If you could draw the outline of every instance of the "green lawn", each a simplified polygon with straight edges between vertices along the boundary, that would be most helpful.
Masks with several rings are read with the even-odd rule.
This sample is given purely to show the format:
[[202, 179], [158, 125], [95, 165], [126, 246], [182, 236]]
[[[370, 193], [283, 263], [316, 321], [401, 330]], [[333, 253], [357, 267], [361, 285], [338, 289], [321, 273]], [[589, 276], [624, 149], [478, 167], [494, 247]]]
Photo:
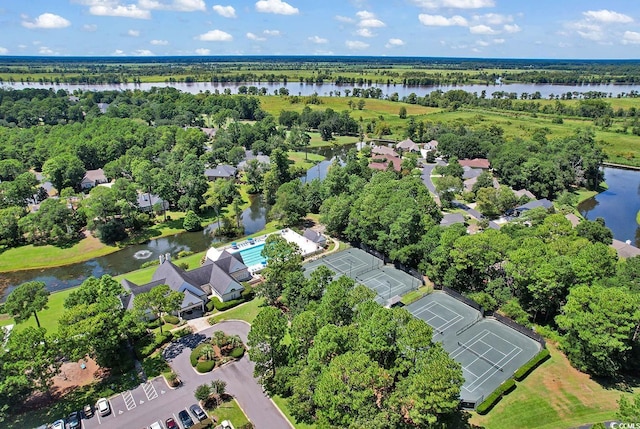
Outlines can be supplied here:
[[70, 247], [58, 247], [51, 245], [38, 246], [30, 245], [2, 250], [0, 247], [0, 272], [7, 272], [30, 269], [44, 268], [67, 265], [84, 261], [118, 251], [120, 249], [115, 246], [106, 246], [93, 236], [89, 236]]
[[[38, 316], [41, 326], [47, 329], [47, 332], [52, 333], [57, 332], [58, 328], [58, 320], [64, 309], [63, 305], [66, 298], [76, 288], [73, 288], [53, 293], [49, 296], [48, 308], [38, 312]], [[35, 318], [32, 316], [29, 320], [21, 324], [16, 325], [13, 329], [20, 330], [30, 326], [36, 327]], [[11, 324], [15, 324], [12, 318], [6, 315], [0, 315], [0, 326]]]
[[305, 154], [305, 151], [288, 151], [288, 159], [294, 162], [294, 166], [300, 166], [307, 170], [311, 168], [319, 162], [324, 160], [326, 158], [323, 156], [318, 154], [310, 153]]
[[296, 429], [315, 429], [316, 425], [314, 424], [298, 423], [292, 415], [289, 409], [288, 399], [282, 397], [275, 394], [272, 398], [274, 402], [280, 409], [287, 418]]
[[404, 305], [408, 305], [419, 300], [420, 299], [433, 291], [433, 285], [426, 285], [421, 287], [416, 290], [413, 290], [404, 295], [401, 300]]
[[487, 415], [483, 416], [473, 413], [471, 423], [490, 429], [532, 428], [561, 429], [614, 419], [617, 408], [617, 401], [623, 392], [611, 388], [605, 387], [572, 367], [566, 357], [554, 345], [548, 345], [552, 357], [534, 371], [522, 382], [517, 383], [517, 388], [502, 399]]
[[249, 422], [248, 418], [240, 407], [235, 399], [233, 399], [224, 403], [213, 410], [207, 410], [210, 414], [216, 417], [216, 421], [220, 422], [224, 420], [228, 420], [232, 423], [235, 428], [241, 427]]
[[243, 320], [251, 324], [258, 314], [264, 302], [264, 300], [260, 298], [256, 298], [246, 303], [244, 303], [232, 309], [220, 313], [216, 313], [213, 318], [217, 323], [225, 320]]

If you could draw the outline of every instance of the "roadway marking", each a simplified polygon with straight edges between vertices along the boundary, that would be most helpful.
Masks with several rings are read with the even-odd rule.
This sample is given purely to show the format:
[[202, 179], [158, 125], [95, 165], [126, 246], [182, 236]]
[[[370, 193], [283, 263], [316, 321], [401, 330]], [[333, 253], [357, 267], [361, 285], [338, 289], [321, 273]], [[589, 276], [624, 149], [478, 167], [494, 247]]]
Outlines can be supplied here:
[[148, 399], [148, 400], [152, 400], [158, 397], [158, 394], [156, 390], [151, 381], [150, 381], [143, 384], [143, 389]]
[[131, 392], [127, 391], [122, 393], [122, 396], [124, 400], [127, 410], [130, 410], [136, 407], [136, 403]]

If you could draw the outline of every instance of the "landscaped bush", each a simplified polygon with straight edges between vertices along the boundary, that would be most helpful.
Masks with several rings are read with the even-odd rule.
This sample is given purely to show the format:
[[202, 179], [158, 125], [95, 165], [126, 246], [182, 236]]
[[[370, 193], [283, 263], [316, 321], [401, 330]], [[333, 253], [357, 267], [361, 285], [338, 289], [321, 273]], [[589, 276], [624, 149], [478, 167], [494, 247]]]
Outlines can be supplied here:
[[193, 255], [196, 252], [191, 251], [183, 250], [179, 252], [178, 251], [177, 258], [182, 258]]
[[487, 414], [499, 401], [504, 395], [510, 392], [515, 389], [516, 385], [513, 378], [507, 380], [502, 384], [490, 395], [479, 405], [475, 408], [477, 412], [482, 415]]
[[550, 357], [550, 353], [548, 349], [544, 349], [540, 351], [540, 352], [524, 365], [517, 370], [514, 374], [514, 378], [518, 381], [522, 381], [539, 365]]
[[153, 378], [169, 370], [169, 368], [166, 362], [159, 353], [158, 355], [150, 356], [142, 360], [142, 365], [145, 375], [149, 378]]
[[208, 319], [209, 324], [211, 325], [215, 325], [217, 322], [214, 317], [212, 317]]
[[193, 349], [190, 355], [190, 362], [193, 367], [197, 365], [199, 357], [201, 356], [202, 352], [201, 352], [203, 344], [199, 344], [195, 349]]
[[215, 309], [213, 300], [209, 300], [205, 305], [207, 312], [211, 312]]
[[141, 264], [140, 268], [147, 268], [147, 267], [159, 265], [159, 260], [157, 259], [153, 259], [155, 260], [148, 261]]
[[141, 360], [151, 355], [155, 350], [173, 339], [173, 336], [171, 332], [162, 332], [164, 333], [159, 333], [154, 336], [148, 335], [142, 338], [136, 342], [134, 347], [137, 357]]
[[209, 360], [205, 361], [201, 361], [196, 364], [196, 370], [201, 373], [204, 373], [212, 371], [215, 366], [216, 362], [213, 360]]
[[244, 347], [235, 347], [229, 354], [229, 356], [233, 358], [238, 359], [243, 356], [245, 351]]
[[180, 320], [177, 316], [169, 315], [165, 315], [164, 317], [164, 321], [167, 323], [171, 324], [176, 325], [180, 322]]
[[243, 425], [238, 427], [238, 429], [254, 429], [254, 427], [253, 423], [249, 422], [248, 422], [244, 424]]
[[209, 429], [214, 427], [212, 422], [211, 419], [207, 418], [208, 419], [203, 420], [200, 422], [195, 423], [192, 427], [192, 429]]
[[192, 333], [192, 329], [188, 326], [184, 327], [184, 328], [173, 331], [172, 332], [173, 336], [177, 339], [191, 334]]
[[213, 297], [210, 302], [213, 302], [213, 305], [216, 310], [220, 311], [224, 311], [232, 308], [244, 302], [245, 302], [245, 300], [241, 298], [242, 299], [229, 300], [231, 301], [224, 302], [220, 301], [217, 297]]
[[155, 329], [159, 327], [160, 327], [161, 324], [165, 324], [164, 323], [161, 319], [154, 319], [154, 320], [146, 322], [144, 326], [148, 329]]
[[245, 301], [249, 301], [253, 299], [255, 295], [254, 289], [247, 283], [243, 283], [244, 288], [245, 288], [241, 294], [241, 296]]

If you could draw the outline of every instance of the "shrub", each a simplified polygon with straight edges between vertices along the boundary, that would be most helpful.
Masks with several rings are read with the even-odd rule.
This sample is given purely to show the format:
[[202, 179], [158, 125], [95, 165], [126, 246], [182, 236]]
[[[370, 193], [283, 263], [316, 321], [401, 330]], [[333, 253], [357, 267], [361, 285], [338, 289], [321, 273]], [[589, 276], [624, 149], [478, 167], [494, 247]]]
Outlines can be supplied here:
[[215, 366], [216, 362], [213, 360], [208, 360], [206, 361], [202, 361], [197, 363], [196, 366], [196, 370], [201, 373], [206, 373], [212, 371]]
[[155, 260], [147, 261], [141, 264], [140, 268], [147, 268], [147, 267], [159, 265], [159, 260], [157, 259], [153, 259]]
[[254, 429], [254, 427], [253, 423], [249, 422], [248, 422], [244, 424], [243, 425], [238, 427], [238, 429]]
[[211, 325], [215, 325], [217, 323], [214, 317], [212, 317], [208, 319], [209, 324]]
[[161, 324], [165, 324], [164, 323], [161, 319], [154, 319], [154, 320], [146, 322], [144, 326], [148, 329], [153, 329], [158, 328]]
[[172, 332], [164, 332], [161, 334], [159, 333], [154, 336], [148, 335], [144, 337], [137, 341], [134, 347], [137, 357], [141, 360], [149, 356], [158, 348], [170, 341], [173, 337]]
[[192, 329], [188, 326], [184, 327], [184, 328], [173, 331], [172, 332], [174, 338], [181, 338], [191, 334], [192, 333]]
[[232, 300], [225, 302], [220, 301], [217, 297], [215, 297], [210, 300], [214, 303], [213, 304], [214, 308], [219, 311], [224, 311], [232, 308], [244, 302], [246, 301], [243, 298]]
[[164, 321], [167, 323], [171, 324], [176, 325], [180, 322], [180, 320], [177, 316], [169, 315], [165, 315], [164, 317]]
[[195, 252], [188, 250], [190, 251], [184, 250], [183, 250], [179, 252], [178, 251], [177, 258], [183, 258], [194, 254]]
[[482, 415], [487, 414], [499, 401], [504, 395], [509, 393], [515, 389], [516, 385], [514, 380], [510, 378], [503, 383], [490, 395], [479, 405], [476, 408], [477, 413]]
[[255, 295], [254, 289], [247, 283], [243, 283], [244, 289], [242, 293], [241, 292], [241, 296], [245, 301], [249, 301], [253, 299]]
[[210, 418], [208, 418], [196, 423], [192, 426], [192, 429], [209, 429], [214, 427], [212, 422]]
[[205, 305], [207, 312], [211, 312], [215, 309], [213, 300], [209, 300]]
[[548, 349], [544, 349], [540, 351], [540, 352], [524, 365], [517, 370], [514, 374], [515, 380], [520, 381], [524, 380], [535, 368], [550, 357], [550, 353]]
[[232, 350], [231, 351], [229, 354], [230, 357], [237, 359], [241, 358], [244, 354], [245, 351], [244, 347], [237, 347]]
[[186, 214], [183, 220], [183, 226], [185, 230], [191, 232], [198, 231], [202, 230], [201, 219], [198, 215], [193, 212], [194, 211], [189, 210]]
[[189, 269], [189, 264], [186, 262], [180, 262], [176, 265], [180, 268], [186, 271], [187, 270]]

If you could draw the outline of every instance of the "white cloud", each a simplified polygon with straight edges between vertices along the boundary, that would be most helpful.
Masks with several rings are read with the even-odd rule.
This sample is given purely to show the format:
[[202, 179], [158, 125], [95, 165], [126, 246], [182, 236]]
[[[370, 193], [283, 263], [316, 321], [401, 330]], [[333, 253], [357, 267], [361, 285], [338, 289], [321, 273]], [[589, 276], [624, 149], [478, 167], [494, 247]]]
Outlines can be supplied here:
[[335, 18], [338, 21], [346, 23], [352, 23], [355, 21], [352, 18], [339, 15], [336, 15]]
[[370, 45], [364, 42], [360, 41], [353, 41], [349, 40], [345, 42], [345, 44], [349, 49], [354, 50], [360, 50], [368, 48]]
[[235, 9], [233, 6], [231, 6], [213, 5], [213, 10], [221, 16], [225, 17], [226, 18], [235, 18], [237, 17]]
[[195, 50], [195, 53], [199, 55], [210, 55], [210, 49], [203, 48], [199, 48]]
[[597, 21], [605, 23], [628, 23], [633, 22], [633, 18], [627, 15], [616, 12], [603, 9], [604, 10], [592, 11], [587, 11], [582, 14], [588, 19]]
[[169, 44], [170, 43], [166, 40], [161, 40], [155, 39], [150, 41], [150, 44], [158, 46], [164, 46]]
[[377, 28], [384, 27], [387, 25], [383, 21], [379, 20], [374, 13], [368, 11], [359, 11], [355, 14], [360, 20], [357, 26], [364, 28]]
[[358, 11], [356, 14], [357, 17], [362, 20], [370, 19], [374, 19], [375, 18], [375, 14], [371, 12], [362, 10], [364, 11]]
[[319, 44], [324, 44], [328, 43], [328, 40], [325, 38], [320, 37], [316, 35], [308, 38], [308, 40], [314, 43]]
[[133, 53], [134, 56], [151, 56], [155, 55], [152, 51], [145, 49], [138, 49], [140, 50], [135, 50]]
[[202, 41], [225, 41], [225, 42], [233, 40], [233, 36], [230, 34], [220, 30], [216, 29], [208, 32], [195, 37], [195, 39]]
[[387, 48], [391, 48], [395, 47], [404, 46], [405, 44], [406, 43], [402, 40], [398, 38], [390, 38], [385, 46]]
[[0, 55], [4, 55], [8, 53], [10, 51], [7, 48], [3, 47], [0, 46]]
[[507, 24], [503, 26], [504, 31], [508, 33], [516, 33], [521, 31], [521, 28], [516, 24]]
[[124, 51], [120, 49], [116, 49], [111, 55], [117, 56], [121, 56], [125, 55], [125, 53]]
[[264, 30], [263, 33], [264, 34], [268, 36], [280, 36], [281, 34], [279, 30]]
[[187, 12], [200, 11], [206, 10], [206, 5], [204, 0], [173, 0], [167, 3], [159, 0], [139, 0], [138, 3], [142, 9], [151, 10], [163, 10]]
[[475, 43], [479, 46], [485, 47], [490, 45], [490, 43], [485, 41], [480, 40]]
[[97, 31], [97, 25], [93, 24], [84, 24], [82, 28], [83, 30], [84, 31], [89, 32], [93, 32]]
[[255, 3], [255, 7], [258, 12], [265, 13], [269, 13], [285, 15], [295, 15], [299, 13], [299, 9], [294, 7], [287, 3], [281, 0], [260, 0]]
[[103, 16], [122, 17], [136, 19], [151, 19], [151, 14], [149, 10], [141, 8], [134, 4], [123, 5], [108, 3], [99, 3], [94, 0], [90, 2], [89, 14], [99, 16]]
[[412, 0], [415, 4], [421, 7], [432, 9], [445, 8], [468, 9], [474, 9], [492, 7], [496, 6], [494, 0]]
[[40, 15], [33, 21], [23, 21], [22, 24], [25, 27], [31, 29], [58, 29], [68, 27], [72, 24], [70, 21], [58, 15], [50, 13], [44, 13]]
[[421, 23], [426, 26], [461, 26], [465, 27], [468, 26], [467, 20], [463, 17], [459, 15], [455, 15], [450, 18], [445, 17], [441, 15], [419, 14], [418, 18]]
[[486, 25], [482, 25], [471, 26], [469, 29], [472, 34], [476, 34], [491, 35], [496, 34], [496, 31], [494, 30], [490, 27]]
[[356, 34], [362, 37], [374, 37], [375, 35], [367, 28], [361, 28], [356, 31]]
[[505, 41], [505, 39], [501, 38], [496, 38], [492, 40], [494, 44], [503, 44]]
[[481, 22], [490, 25], [500, 25], [513, 22], [513, 15], [505, 15], [492, 13], [488, 13], [483, 15], [477, 15], [473, 16], [474, 21]]
[[140, 36], [140, 32], [141, 31], [137, 30], [130, 29], [129, 31], [128, 29], [127, 35], [131, 37], [138, 37]]
[[258, 36], [255, 34], [251, 32], [247, 32], [249, 33], [246, 33], [246, 37], [251, 40], [256, 41], [265, 41], [266, 39], [266, 38]]
[[316, 55], [334, 55], [334, 53], [333, 51], [317, 50], [313, 53]]
[[56, 53], [51, 49], [45, 46], [42, 46], [38, 48], [38, 53], [42, 55], [55, 55]]
[[632, 31], [625, 31], [622, 42], [624, 44], [640, 44], [640, 33]]

